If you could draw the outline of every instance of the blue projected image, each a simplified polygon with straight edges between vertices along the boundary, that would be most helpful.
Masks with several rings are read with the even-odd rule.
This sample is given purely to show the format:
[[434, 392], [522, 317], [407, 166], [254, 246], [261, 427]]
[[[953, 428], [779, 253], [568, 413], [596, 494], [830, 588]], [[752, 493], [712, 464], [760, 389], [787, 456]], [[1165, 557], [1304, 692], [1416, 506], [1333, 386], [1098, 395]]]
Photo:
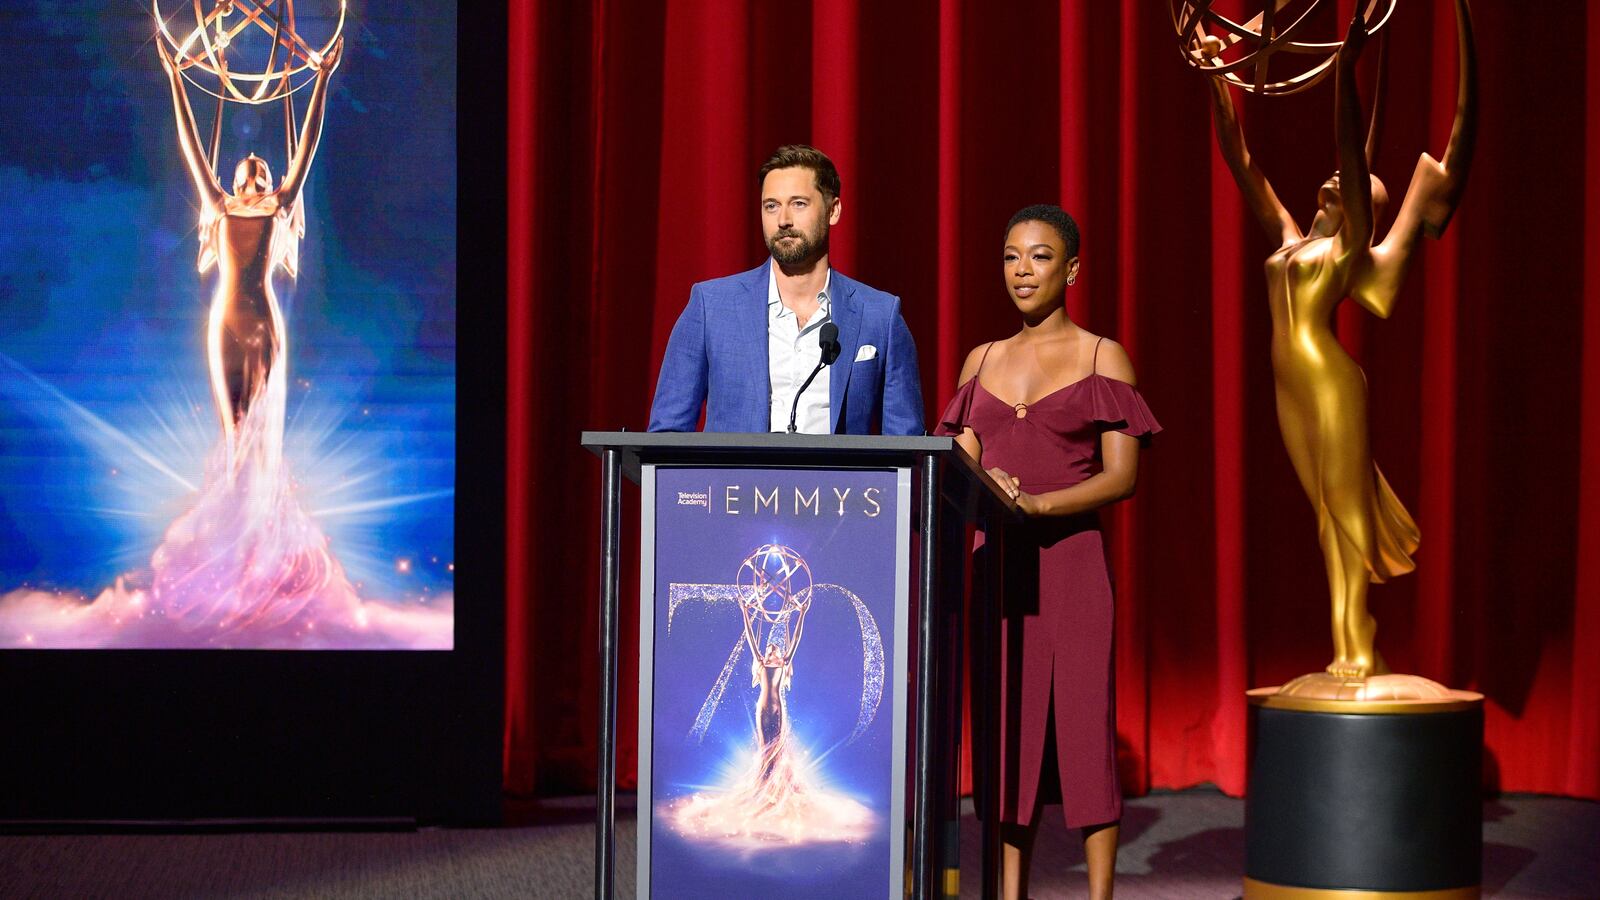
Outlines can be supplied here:
[[0, 192], [13, 201], [0, 225], [0, 648], [450, 649], [454, 641], [456, 30], [454, 4], [343, 5], [337, 0], [204, 3], [129, 3], [69, 14], [54, 2], [8, 4], [7, 24], [32, 37], [0, 57], [0, 117], [16, 126], [0, 132]]

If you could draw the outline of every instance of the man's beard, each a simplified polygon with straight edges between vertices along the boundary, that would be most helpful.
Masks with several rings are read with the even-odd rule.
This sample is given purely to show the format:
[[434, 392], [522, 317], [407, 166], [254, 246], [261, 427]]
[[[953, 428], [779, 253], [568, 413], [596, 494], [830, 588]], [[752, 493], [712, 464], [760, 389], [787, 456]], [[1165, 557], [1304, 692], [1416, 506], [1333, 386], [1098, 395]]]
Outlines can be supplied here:
[[[819, 258], [828, 252], [828, 236], [825, 227], [815, 239], [808, 237], [795, 228], [781, 230], [770, 237], [766, 243], [774, 259], [781, 265], [795, 265], [814, 258]], [[780, 244], [780, 238], [793, 237], [798, 239], [787, 244]]]

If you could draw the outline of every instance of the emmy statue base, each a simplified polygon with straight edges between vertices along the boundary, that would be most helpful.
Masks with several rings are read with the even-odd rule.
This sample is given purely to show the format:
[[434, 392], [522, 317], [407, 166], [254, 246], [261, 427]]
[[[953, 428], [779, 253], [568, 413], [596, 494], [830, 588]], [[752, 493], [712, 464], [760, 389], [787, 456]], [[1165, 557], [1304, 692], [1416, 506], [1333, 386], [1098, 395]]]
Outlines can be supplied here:
[[1337, 699], [1297, 696], [1276, 687], [1249, 690], [1249, 771], [1246, 802], [1246, 874], [1243, 896], [1249, 900], [1280, 900], [1408, 898], [1415, 900], [1463, 900], [1480, 897], [1482, 838], [1481, 782], [1483, 720], [1482, 695], [1459, 690], [1423, 699]]

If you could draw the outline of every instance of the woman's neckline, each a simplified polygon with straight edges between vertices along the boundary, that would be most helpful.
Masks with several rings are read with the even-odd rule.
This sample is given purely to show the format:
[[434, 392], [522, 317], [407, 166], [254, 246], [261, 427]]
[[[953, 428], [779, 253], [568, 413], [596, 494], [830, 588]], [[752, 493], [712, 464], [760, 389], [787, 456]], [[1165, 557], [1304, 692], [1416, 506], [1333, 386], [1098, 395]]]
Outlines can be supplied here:
[[1094, 378], [1107, 378], [1102, 373], [1092, 372], [1081, 378], [1053, 390], [1031, 401], [1012, 403], [1004, 400], [982, 383], [979, 377], [975, 375], [972, 380], [976, 383], [976, 386], [993, 399], [1011, 408], [1030, 408], [1070, 389], [1080, 385]]

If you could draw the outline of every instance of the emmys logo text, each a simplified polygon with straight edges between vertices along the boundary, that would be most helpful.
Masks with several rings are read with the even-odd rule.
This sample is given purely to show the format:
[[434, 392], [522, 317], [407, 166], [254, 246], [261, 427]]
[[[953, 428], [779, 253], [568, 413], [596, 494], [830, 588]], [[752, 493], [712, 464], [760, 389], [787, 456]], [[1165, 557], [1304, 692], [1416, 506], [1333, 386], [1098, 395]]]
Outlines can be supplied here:
[[[845, 488], [815, 486], [807, 490], [797, 486], [792, 488], [792, 494], [776, 485], [766, 489], [759, 485], [728, 485], [723, 489], [720, 506], [727, 515], [751, 515], [834, 516], [861, 515], [873, 519], [881, 514], [880, 488], [875, 487], [857, 491]], [[680, 492], [680, 506], [684, 503]]]

